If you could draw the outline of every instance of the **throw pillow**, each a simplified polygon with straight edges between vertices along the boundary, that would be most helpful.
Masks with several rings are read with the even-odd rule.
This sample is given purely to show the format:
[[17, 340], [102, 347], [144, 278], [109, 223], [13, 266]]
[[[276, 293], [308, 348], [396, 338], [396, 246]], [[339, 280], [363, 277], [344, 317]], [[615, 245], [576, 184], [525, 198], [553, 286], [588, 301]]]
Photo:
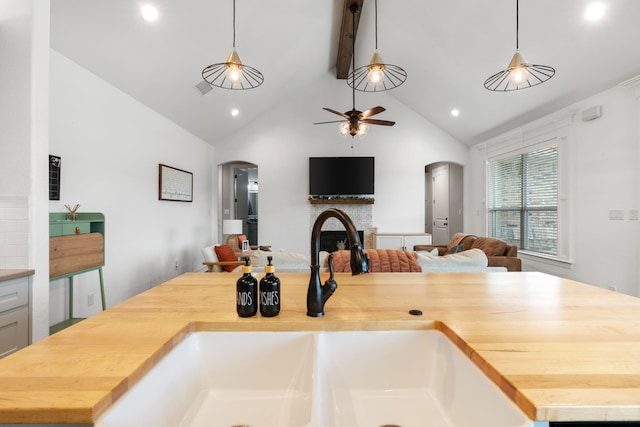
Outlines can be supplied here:
[[458, 232], [453, 235], [450, 241], [447, 245], [447, 250], [449, 250], [462, 243], [462, 242], [468, 235], [464, 233]]
[[507, 243], [501, 240], [495, 238], [480, 237], [476, 238], [471, 247], [479, 249], [483, 251], [488, 256], [503, 256], [507, 247]]
[[453, 247], [447, 250], [448, 251], [444, 254], [447, 255], [458, 253], [464, 251], [464, 246], [463, 244], [459, 244], [459, 245]]
[[[272, 256], [272, 263], [275, 267], [276, 272], [309, 272], [309, 267], [311, 263], [310, 256], [305, 254], [290, 252], [275, 252], [259, 250], [255, 250], [251, 252], [252, 258], [252, 266], [254, 267], [254, 271], [259, 271], [264, 269], [264, 266], [268, 264], [268, 257]], [[327, 252], [321, 251], [319, 255], [320, 263], [321, 268], [326, 266], [326, 260]], [[320, 271], [326, 271], [326, 267], [325, 270]]]
[[446, 269], [453, 271], [457, 269], [463, 270], [463, 267], [487, 267], [488, 261], [486, 254], [479, 249], [471, 249], [459, 253], [442, 256], [434, 256], [427, 252], [420, 251], [416, 252], [418, 264], [420, 265], [423, 271], [436, 271]]
[[[219, 260], [223, 262], [228, 261], [238, 261], [238, 258], [232, 249], [229, 245], [219, 245], [214, 247], [217, 256]], [[235, 265], [223, 265], [222, 267], [226, 272], [231, 272], [239, 266]]]

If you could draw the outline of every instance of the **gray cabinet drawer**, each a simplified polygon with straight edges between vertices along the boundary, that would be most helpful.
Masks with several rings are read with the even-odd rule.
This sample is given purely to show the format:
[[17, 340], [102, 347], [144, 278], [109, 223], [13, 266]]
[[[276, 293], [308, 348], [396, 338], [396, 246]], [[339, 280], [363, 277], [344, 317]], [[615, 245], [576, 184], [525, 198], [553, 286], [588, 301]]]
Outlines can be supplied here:
[[0, 282], [0, 314], [6, 311], [14, 309], [28, 304], [28, 291], [29, 293], [28, 279], [24, 278], [21, 278]]
[[0, 358], [1, 358], [29, 345], [28, 306], [23, 306], [21, 308], [0, 314]]

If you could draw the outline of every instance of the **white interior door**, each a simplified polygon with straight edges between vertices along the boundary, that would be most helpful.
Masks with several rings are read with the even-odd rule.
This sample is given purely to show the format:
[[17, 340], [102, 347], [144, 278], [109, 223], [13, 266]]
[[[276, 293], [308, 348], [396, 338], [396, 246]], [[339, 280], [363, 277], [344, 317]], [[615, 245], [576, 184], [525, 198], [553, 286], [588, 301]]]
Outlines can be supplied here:
[[433, 188], [433, 240], [434, 244], [439, 245], [447, 244], [450, 240], [449, 217], [449, 170], [447, 164], [433, 169], [433, 178], [432, 176]]
[[247, 235], [248, 233], [247, 223], [248, 215], [248, 174], [246, 169], [234, 169], [234, 184], [235, 219], [243, 219], [243, 234]]

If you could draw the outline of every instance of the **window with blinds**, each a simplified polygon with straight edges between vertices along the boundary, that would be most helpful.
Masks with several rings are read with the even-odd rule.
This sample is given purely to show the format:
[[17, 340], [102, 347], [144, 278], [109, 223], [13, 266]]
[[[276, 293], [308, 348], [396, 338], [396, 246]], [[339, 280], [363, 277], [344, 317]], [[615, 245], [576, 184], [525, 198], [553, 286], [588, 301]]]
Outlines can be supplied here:
[[504, 240], [525, 250], [554, 256], [558, 254], [558, 146], [554, 145], [545, 148], [505, 158], [488, 161], [488, 230], [489, 236]]

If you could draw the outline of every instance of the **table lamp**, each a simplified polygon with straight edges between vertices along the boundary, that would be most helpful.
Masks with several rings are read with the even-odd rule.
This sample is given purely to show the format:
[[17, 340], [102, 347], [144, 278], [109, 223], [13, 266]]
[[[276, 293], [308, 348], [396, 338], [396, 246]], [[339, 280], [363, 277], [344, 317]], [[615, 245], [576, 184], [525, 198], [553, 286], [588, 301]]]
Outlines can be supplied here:
[[228, 245], [232, 248], [234, 252], [240, 252], [240, 249], [238, 245], [238, 240], [237, 238], [239, 234], [242, 234], [243, 230], [243, 221], [238, 219], [224, 219], [223, 222], [223, 234], [227, 234], [228, 236], [226, 243]]

